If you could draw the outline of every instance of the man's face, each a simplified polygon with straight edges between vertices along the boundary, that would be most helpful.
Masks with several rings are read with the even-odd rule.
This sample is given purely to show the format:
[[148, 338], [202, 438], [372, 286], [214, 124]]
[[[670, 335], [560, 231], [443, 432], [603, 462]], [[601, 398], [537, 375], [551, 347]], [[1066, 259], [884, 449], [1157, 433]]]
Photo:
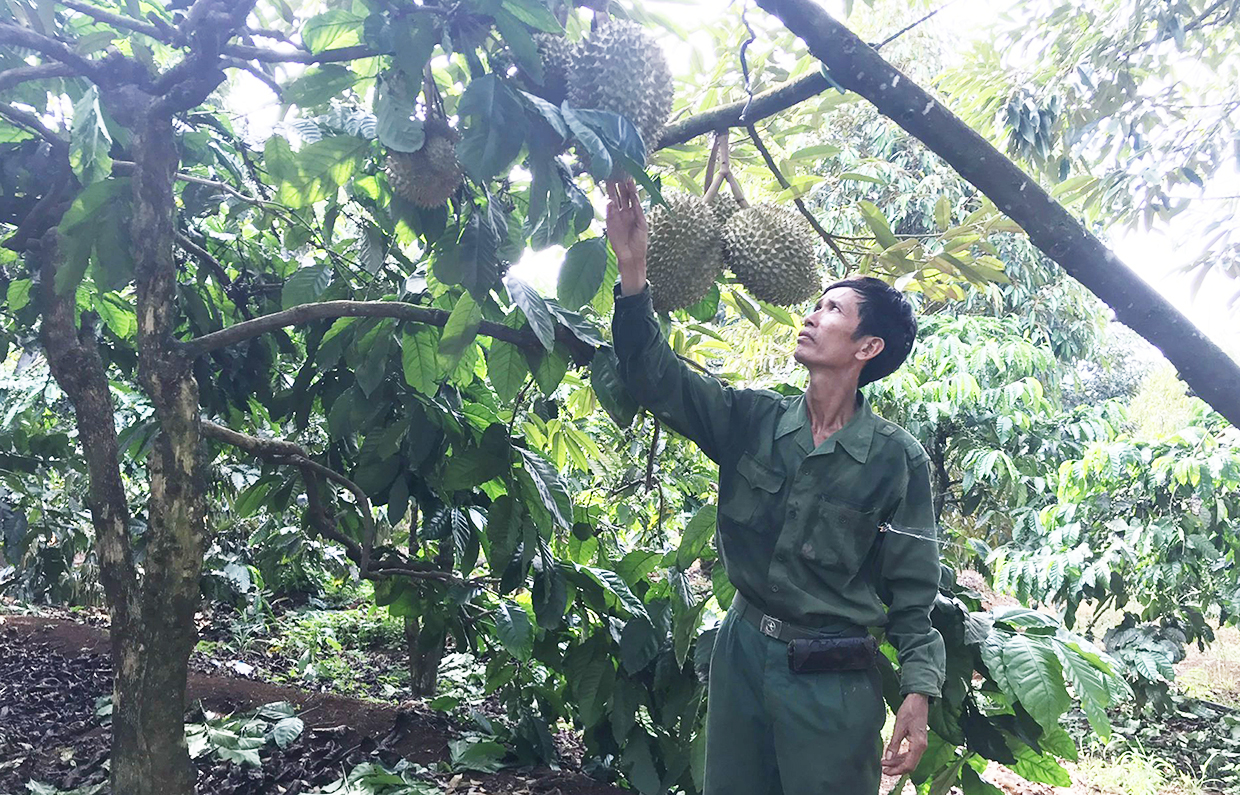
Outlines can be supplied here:
[[808, 367], [818, 366], [839, 369], [857, 365], [858, 369], [882, 350], [883, 342], [881, 338], [866, 335], [854, 340], [860, 317], [861, 295], [850, 287], [836, 287], [825, 293], [806, 317], [793, 354], [795, 360]]

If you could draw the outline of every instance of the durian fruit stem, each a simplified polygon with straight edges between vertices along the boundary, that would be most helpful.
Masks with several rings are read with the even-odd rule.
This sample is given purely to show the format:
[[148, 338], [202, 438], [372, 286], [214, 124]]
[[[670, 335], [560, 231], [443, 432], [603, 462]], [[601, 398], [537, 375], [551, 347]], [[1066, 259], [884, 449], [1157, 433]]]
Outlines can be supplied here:
[[717, 132], [713, 140], [704, 178], [703, 187], [705, 198], [709, 202], [713, 195], [710, 191], [715, 179], [715, 171], [717, 163], [720, 141], [720, 137]]
[[727, 181], [738, 204], [741, 209], [749, 208], [749, 204], [739, 183], [731, 172], [730, 163], [730, 145], [729, 141], [730, 131], [726, 129], [719, 134], [717, 143], [719, 150], [719, 169]]
[[725, 180], [726, 175], [724, 170], [720, 169], [715, 175], [708, 187], [707, 187], [703, 196], [703, 201], [708, 204], [714, 199]]

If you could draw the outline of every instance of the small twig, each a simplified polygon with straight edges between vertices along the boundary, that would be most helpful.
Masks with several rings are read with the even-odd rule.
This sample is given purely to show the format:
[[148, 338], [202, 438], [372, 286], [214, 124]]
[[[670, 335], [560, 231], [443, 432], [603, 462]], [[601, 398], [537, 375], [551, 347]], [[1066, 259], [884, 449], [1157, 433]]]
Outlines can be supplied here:
[[703, 188], [704, 192], [709, 191], [710, 186], [713, 185], [718, 156], [719, 142], [719, 136], [717, 135], [713, 139], [703, 182]]
[[38, 117], [31, 113], [19, 109], [7, 103], [0, 102], [0, 116], [4, 116], [19, 125], [27, 128], [39, 134], [42, 138], [59, 147], [67, 146], [67, 142], [44, 124]]
[[516, 420], [528, 389], [534, 384], [534, 378], [531, 376], [522, 387], [514, 401], [512, 413], [508, 427], [508, 436], [511, 438], [513, 434]]
[[262, 71], [262, 69], [253, 64], [237, 58], [223, 58], [220, 65], [227, 68], [234, 68], [241, 69], [249, 73], [269, 88], [279, 100], [283, 99], [283, 89], [273, 77]]
[[229, 44], [222, 48], [222, 54], [242, 59], [273, 63], [294, 63], [311, 64], [336, 63], [389, 54], [363, 45], [358, 45], [327, 50], [316, 54], [305, 51], [284, 52], [241, 44]]
[[[831, 234], [825, 230], [800, 197], [793, 197], [794, 204], [815, 231], [824, 241], [846, 268], [851, 266]], [[747, 126], [751, 140], [760, 153], [769, 169], [775, 177], [782, 188], [786, 190], [792, 186], [781, 172], [769, 151], [760, 138], [755, 125], [751, 124]]]
[[661, 424], [657, 418], [653, 418], [653, 431], [647, 458], [645, 478], [645, 485], [648, 493], [653, 487], [654, 483], [654, 466], [656, 455], [656, 450], [659, 440]]
[[929, 20], [956, 1], [954, 0], [947, 0], [949, 1], [926, 14], [922, 17], [892, 34], [877, 44], [873, 45], [873, 50], [878, 50]]

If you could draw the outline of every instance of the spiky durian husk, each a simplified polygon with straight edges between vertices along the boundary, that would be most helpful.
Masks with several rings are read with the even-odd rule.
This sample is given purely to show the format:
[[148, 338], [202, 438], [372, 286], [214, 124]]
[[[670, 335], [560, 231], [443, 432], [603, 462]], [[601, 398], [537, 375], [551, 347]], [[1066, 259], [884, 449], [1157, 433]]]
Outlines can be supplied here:
[[663, 195], [668, 206], [655, 206], [649, 213], [649, 244], [647, 254], [647, 278], [650, 283], [653, 303], [657, 311], [665, 312], [693, 305], [704, 297], [722, 268], [722, 242], [718, 225], [711, 211], [700, 197], [674, 191], [665, 191]]
[[822, 282], [814, 249], [815, 243], [812, 230], [796, 212], [780, 205], [761, 204], [738, 211], [723, 228], [722, 234], [728, 265], [744, 286], [758, 299], [781, 306], [799, 304], [815, 296], [821, 288]]
[[739, 203], [731, 193], [726, 191], [726, 185], [723, 190], [718, 191], [709, 203], [710, 208], [721, 228], [741, 209]]
[[574, 53], [574, 44], [562, 35], [540, 33], [533, 36], [543, 68], [543, 86], [533, 88], [531, 92], [559, 106], [567, 97], [569, 74], [572, 68]]
[[418, 206], [433, 207], [444, 204], [456, 191], [462, 180], [462, 171], [454, 149], [460, 135], [444, 121], [437, 119], [428, 119], [425, 124], [425, 140], [422, 147], [413, 153], [390, 152], [385, 166], [389, 182], [394, 192]]
[[656, 147], [663, 126], [671, 113], [673, 98], [673, 80], [666, 60], [655, 39], [639, 25], [629, 21], [612, 19], [601, 25], [575, 47], [568, 83], [568, 101], [573, 107], [612, 111], [624, 116], [640, 131], [648, 153]]

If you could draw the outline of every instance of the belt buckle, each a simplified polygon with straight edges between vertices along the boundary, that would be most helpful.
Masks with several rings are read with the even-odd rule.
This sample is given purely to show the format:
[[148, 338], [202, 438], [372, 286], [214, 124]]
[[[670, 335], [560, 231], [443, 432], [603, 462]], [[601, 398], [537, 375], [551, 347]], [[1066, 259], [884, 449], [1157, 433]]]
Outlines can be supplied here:
[[759, 623], [760, 632], [768, 636], [777, 639], [782, 628], [783, 621], [764, 614]]

